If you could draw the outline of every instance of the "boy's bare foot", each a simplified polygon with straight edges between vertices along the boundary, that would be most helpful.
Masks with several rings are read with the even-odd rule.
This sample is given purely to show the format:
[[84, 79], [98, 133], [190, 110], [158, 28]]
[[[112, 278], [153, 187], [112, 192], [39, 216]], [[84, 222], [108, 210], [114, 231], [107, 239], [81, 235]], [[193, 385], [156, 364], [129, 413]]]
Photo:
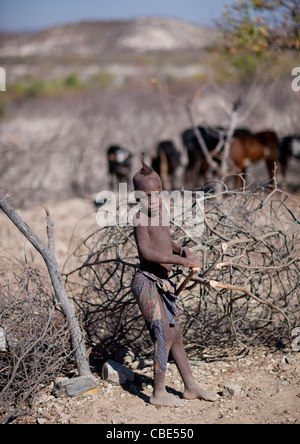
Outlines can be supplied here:
[[157, 394], [153, 394], [151, 398], [150, 397], [150, 402], [152, 405], [161, 406], [173, 407], [182, 406], [185, 404], [184, 401], [172, 395], [165, 391], [164, 392], [160, 392]]
[[203, 389], [198, 386], [196, 386], [190, 389], [186, 389], [183, 394], [183, 397], [190, 400], [195, 399], [202, 399], [206, 401], [213, 402], [217, 401], [220, 398], [216, 395], [210, 394], [210, 393]]

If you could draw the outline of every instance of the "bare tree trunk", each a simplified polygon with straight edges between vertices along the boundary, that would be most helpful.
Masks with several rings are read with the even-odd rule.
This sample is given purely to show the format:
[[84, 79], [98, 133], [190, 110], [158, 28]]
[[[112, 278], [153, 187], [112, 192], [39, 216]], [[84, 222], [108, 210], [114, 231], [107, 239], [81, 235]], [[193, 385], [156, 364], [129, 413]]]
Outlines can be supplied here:
[[69, 302], [62, 280], [56, 258], [54, 252], [54, 244], [52, 228], [53, 225], [48, 211], [46, 208], [47, 220], [47, 230], [49, 243], [48, 247], [41, 241], [13, 208], [7, 202], [8, 197], [0, 196], [0, 207], [19, 230], [29, 241], [38, 252], [40, 253], [44, 260], [48, 270], [57, 300], [67, 320], [69, 327], [72, 345], [72, 349], [74, 353], [79, 376], [90, 376], [91, 373], [87, 359], [87, 355], [84, 340], [84, 336], [81, 330], [73, 308]]

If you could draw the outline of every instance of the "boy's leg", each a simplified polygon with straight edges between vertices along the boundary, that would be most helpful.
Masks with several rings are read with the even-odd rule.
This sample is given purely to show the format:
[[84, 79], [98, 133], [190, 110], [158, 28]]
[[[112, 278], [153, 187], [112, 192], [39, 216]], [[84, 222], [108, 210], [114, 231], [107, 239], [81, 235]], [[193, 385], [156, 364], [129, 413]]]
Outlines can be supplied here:
[[[166, 406], [179, 406], [183, 404], [183, 401], [167, 392], [165, 386], [165, 382], [166, 372], [160, 372], [154, 371], [154, 389], [152, 397], [150, 399], [150, 403], [155, 405]], [[170, 350], [172, 346], [173, 339], [173, 335], [172, 330], [168, 323], [164, 308], [160, 296], [159, 301], [162, 319], [164, 331], [164, 339], [166, 346], [165, 363], [164, 367], [166, 368], [166, 366]], [[157, 354], [158, 348], [159, 350], [158, 338], [156, 338], [155, 345], [154, 360], [158, 359]]]
[[141, 273], [136, 273], [132, 282], [132, 292], [137, 301], [150, 332], [151, 337], [154, 343], [154, 389], [153, 394], [150, 400], [152, 404], [158, 405], [173, 406], [180, 405], [183, 401], [167, 393], [165, 386], [165, 379], [169, 352], [172, 345], [173, 337], [167, 318], [160, 294], [158, 292], [157, 285], [146, 277]]
[[184, 349], [182, 333], [180, 328], [177, 322], [171, 330], [173, 337], [171, 349], [172, 355], [183, 380], [185, 389], [183, 395], [184, 399], [201, 399], [212, 402], [218, 399], [217, 395], [213, 395], [209, 393], [205, 390], [199, 387], [194, 378], [191, 371], [186, 354]]

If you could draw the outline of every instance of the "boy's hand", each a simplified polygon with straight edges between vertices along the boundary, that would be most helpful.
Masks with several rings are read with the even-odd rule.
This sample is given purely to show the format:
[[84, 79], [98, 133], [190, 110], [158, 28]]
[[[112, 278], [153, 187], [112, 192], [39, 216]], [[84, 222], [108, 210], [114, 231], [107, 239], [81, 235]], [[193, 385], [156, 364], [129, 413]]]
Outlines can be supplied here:
[[195, 269], [193, 268], [199, 269], [203, 266], [202, 265], [201, 261], [197, 257], [193, 255], [193, 257], [182, 258], [182, 265], [187, 268], [190, 268]]
[[188, 268], [197, 269], [194, 271], [197, 271], [202, 268], [202, 264], [197, 256], [192, 253], [189, 249], [185, 248], [183, 254], [183, 255], [188, 261], [193, 263], [195, 265], [193, 265]]

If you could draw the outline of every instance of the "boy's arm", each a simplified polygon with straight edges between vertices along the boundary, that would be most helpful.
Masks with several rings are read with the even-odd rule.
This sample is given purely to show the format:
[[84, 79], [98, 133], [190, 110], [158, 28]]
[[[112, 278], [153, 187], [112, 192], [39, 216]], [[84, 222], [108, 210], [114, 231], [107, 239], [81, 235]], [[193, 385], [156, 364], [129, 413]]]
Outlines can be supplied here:
[[182, 248], [181, 246], [174, 241], [172, 241], [172, 245], [173, 253], [177, 255], [181, 256]]
[[199, 259], [195, 257], [193, 258], [182, 257], [178, 255], [169, 255], [153, 249], [149, 236], [148, 232], [148, 228], [140, 225], [135, 226], [134, 233], [137, 246], [139, 253], [140, 259], [145, 261], [150, 262], [161, 264], [168, 264], [181, 265], [188, 268], [200, 267], [200, 263]]
[[140, 258], [148, 262], [152, 262], [162, 264], [170, 264], [181, 265], [185, 266], [186, 261], [185, 258], [178, 256], [165, 254], [153, 249], [149, 236], [147, 227], [144, 227], [140, 225], [135, 227], [134, 232], [137, 246], [139, 253]]
[[182, 247], [174, 241], [172, 241], [172, 243], [173, 253], [178, 255], [182, 257], [189, 258], [199, 259], [186, 247]]

